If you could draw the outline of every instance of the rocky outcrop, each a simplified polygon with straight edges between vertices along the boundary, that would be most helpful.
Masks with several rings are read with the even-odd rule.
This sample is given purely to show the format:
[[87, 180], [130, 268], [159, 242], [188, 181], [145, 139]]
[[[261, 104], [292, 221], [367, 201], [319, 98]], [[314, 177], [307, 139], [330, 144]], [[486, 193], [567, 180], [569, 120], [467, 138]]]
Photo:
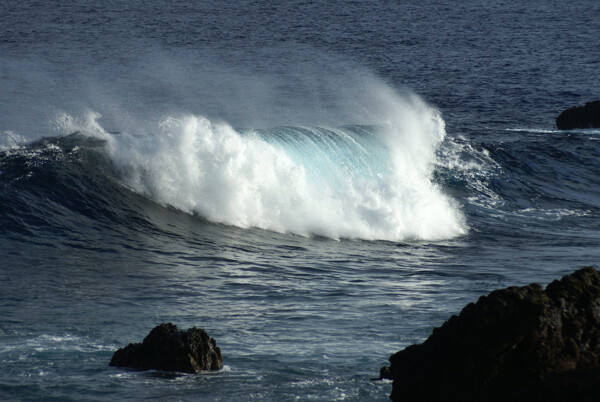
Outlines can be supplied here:
[[163, 323], [153, 329], [144, 339], [142, 343], [131, 344], [115, 352], [110, 362], [110, 366], [129, 367], [144, 370], [153, 369], [165, 371], [173, 371], [189, 373], [197, 373], [208, 370], [220, 370], [222, 363], [222, 358], [220, 348], [216, 346], [216, 342], [203, 329], [191, 328], [186, 331], [180, 330], [174, 325], [170, 323]]
[[424, 343], [410, 346], [392, 356], [390, 370], [385, 374], [394, 381], [390, 399], [397, 401], [600, 401], [600, 273], [592, 268], [585, 268], [554, 282], [544, 289], [538, 284], [497, 290], [466, 306], [458, 316], [453, 316], [433, 333]]
[[600, 128], [600, 101], [594, 101], [585, 104], [584, 106], [571, 108], [560, 113], [556, 120], [557, 129], [565, 130], [581, 128]]

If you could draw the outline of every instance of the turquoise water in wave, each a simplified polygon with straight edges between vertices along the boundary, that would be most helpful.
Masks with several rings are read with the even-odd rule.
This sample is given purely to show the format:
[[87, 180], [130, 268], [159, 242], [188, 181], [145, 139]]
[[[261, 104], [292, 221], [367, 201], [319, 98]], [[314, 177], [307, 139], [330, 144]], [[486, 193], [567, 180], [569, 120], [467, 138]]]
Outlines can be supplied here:
[[[599, 97], [600, 4], [584, 0], [569, 3], [540, 1], [495, 3], [430, 1], [417, 4], [369, 2], [213, 3], [209, 5], [165, 2], [109, 1], [97, 6], [78, 1], [62, 2], [7, 1], [0, 4], [0, 357], [0, 400], [330, 400], [385, 401], [392, 383], [371, 381], [393, 352], [425, 338], [451, 315], [494, 288], [538, 282], [543, 284], [585, 265], [598, 266], [600, 255], [600, 130], [556, 131], [553, 119], [561, 110]], [[161, 321], [204, 328], [222, 348], [225, 366], [220, 372], [203, 375], [143, 372], [107, 366], [114, 351], [131, 342], [138, 342]]]

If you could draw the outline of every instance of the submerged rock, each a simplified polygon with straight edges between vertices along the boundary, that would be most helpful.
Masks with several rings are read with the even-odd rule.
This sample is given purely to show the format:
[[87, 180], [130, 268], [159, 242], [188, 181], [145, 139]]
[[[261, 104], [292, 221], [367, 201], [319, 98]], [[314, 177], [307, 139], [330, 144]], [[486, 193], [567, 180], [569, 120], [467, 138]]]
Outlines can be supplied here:
[[110, 363], [111, 366], [128, 367], [144, 370], [153, 369], [167, 371], [173, 371], [189, 373], [197, 373], [208, 370], [220, 370], [222, 363], [222, 358], [220, 348], [216, 346], [216, 342], [203, 329], [191, 328], [186, 331], [180, 330], [174, 325], [170, 323], [163, 323], [153, 329], [144, 339], [142, 343], [131, 344], [116, 351], [113, 356]]
[[560, 113], [556, 120], [557, 129], [566, 130], [580, 128], [600, 128], [600, 101], [593, 101], [585, 104], [584, 106], [571, 108]]
[[600, 401], [600, 273], [592, 268], [585, 268], [549, 284], [545, 290], [538, 284], [497, 290], [466, 306], [458, 316], [453, 316], [433, 333], [424, 343], [410, 346], [390, 357], [391, 365], [388, 375], [393, 381], [391, 399], [395, 401], [434, 401], [449, 400], [474, 401]]

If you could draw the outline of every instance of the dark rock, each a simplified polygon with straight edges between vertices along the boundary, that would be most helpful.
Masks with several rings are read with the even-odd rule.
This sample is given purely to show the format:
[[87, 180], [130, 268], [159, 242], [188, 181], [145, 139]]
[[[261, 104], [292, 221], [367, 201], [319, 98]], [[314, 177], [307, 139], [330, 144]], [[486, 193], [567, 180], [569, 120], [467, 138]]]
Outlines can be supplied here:
[[380, 370], [380, 374], [379, 378], [380, 380], [385, 379], [393, 379], [390, 367], [388, 366], [383, 366]]
[[458, 316], [453, 316], [433, 333], [424, 343], [410, 346], [390, 357], [393, 383], [391, 399], [397, 401], [600, 401], [600, 272], [592, 268], [584, 268], [548, 285], [545, 290], [538, 284], [497, 290], [466, 306]]
[[170, 323], [163, 323], [156, 327], [144, 338], [143, 343], [130, 344], [124, 348], [117, 350], [110, 361], [110, 366], [129, 367], [144, 370], [153, 369], [167, 371], [173, 371], [191, 373], [197, 373], [207, 370], [220, 370], [222, 363], [222, 358], [220, 348], [216, 346], [216, 342], [203, 329], [191, 328], [186, 331], [178, 330], [176, 326]]
[[600, 128], [600, 101], [593, 101], [585, 104], [584, 106], [571, 108], [560, 113], [556, 120], [557, 129], [566, 130], [580, 128]]

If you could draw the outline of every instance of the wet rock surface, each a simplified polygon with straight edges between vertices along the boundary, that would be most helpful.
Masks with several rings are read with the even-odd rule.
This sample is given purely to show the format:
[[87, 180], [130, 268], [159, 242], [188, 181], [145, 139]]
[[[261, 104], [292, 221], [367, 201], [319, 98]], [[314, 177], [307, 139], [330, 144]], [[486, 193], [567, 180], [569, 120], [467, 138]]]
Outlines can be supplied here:
[[521, 287], [511, 287], [495, 291], [466, 306], [458, 316], [453, 316], [433, 333], [424, 343], [410, 346], [392, 356], [389, 371], [382, 370], [382, 377], [393, 378], [392, 401], [435, 401], [446, 400], [481, 401], [600, 401], [600, 273], [593, 268], [584, 268], [548, 285], [545, 289], [537, 284]]
[[142, 343], [131, 344], [116, 351], [111, 359], [110, 366], [129, 367], [141, 370], [147, 370], [152, 369], [166, 371], [172, 371], [188, 373], [196, 373], [209, 370], [220, 370], [223, 361], [220, 348], [216, 344], [215, 340], [210, 337], [203, 329], [191, 328], [185, 331], [179, 329], [171, 323], [163, 323], [154, 328], [144, 339]]

